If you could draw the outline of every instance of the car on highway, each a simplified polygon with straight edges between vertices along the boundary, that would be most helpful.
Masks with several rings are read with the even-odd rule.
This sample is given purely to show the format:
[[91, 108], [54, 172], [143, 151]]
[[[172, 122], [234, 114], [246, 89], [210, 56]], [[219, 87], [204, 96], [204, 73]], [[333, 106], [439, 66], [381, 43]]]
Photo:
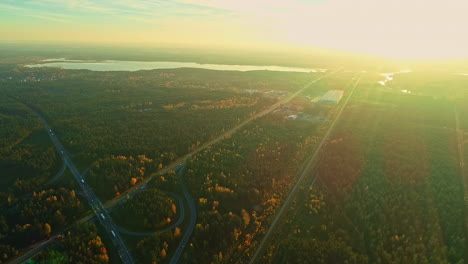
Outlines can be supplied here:
[[105, 217], [101, 212], [100, 216], [101, 214], [102, 219], [105, 219]]

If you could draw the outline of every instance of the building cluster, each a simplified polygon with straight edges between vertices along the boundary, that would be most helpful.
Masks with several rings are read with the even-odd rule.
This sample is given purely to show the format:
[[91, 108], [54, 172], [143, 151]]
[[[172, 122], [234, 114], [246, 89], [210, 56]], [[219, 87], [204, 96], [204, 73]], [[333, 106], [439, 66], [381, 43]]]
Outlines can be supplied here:
[[274, 114], [282, 115], [284, 119], [289, 120], [296, 120], [310, 122], [322, 122], [326, 120], [326, 118], [322, 116], [318, 115], [317, 116], [309, 115], [301, 111], [304, 109], [300, 106], [293, 105], [289, 104], [286, 104], [273, 111], [273, 115]]
[[49, 81], [55, 81], [56, 79], [55, 77], [51, 77], [37, 78], [33, 76], [31, 77], [27, 77], [20, 79], [20, 82], [32, 82]]
[[288, 92], [286, 91], [273, 90], [267, 91], [261, 91], [254, 89], [247, 89], [243, 91], [251, 95], [260, 93], [263, 97], [272, 99], [276, 99], [280, 100], [284, 98], [288, 95]]
[[279, 99], [278, 100], [285, 98], [288, 94], [288, 92], [286, 91], [270, 90], [272, 91], [265, 92], [263, 93], [263, 97], [275, 99]]
[[0, 81], [4, 82], [9, 81], [18, 81], [22, 83], [31, 82], [49, 81], [53, 81], [57, 80], [57, 78], [53, 76], [48, 76], [44, 75], [43, 77], [29, 76], [13, 76], [15, 77], [10, 76], [0, 77]]
[[319, 103], [338, 104], [342, 98], [344, 93], [344, 91], [342, 90], [330, 90], [322, 96], [318, 101]]

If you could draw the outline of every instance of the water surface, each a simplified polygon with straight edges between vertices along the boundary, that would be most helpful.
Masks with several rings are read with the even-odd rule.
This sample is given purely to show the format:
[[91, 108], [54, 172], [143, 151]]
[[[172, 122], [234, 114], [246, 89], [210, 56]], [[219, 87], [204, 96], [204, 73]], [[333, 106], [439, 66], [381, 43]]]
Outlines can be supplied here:
[[299, 72], [326, 72], [326, 69], [313, 69], [292, 67], [274, 66], [235, 65], [211, 64], [203, 64], [192, 62], [175, 62], [159, 61], [155, 62], [141, 61], [121, 61], [115, 60], [93, 61], [73, 60], [69, 60], [62, 58], [57, 59], [49, 59], [42, 61], [45, 63], [38, 64], [26, 65], [26, 67], [57, 67], [65, 69], [82, 69], [96, 71], [137, 71], [142, 70], [165, 69], [188, 68], [200, 68], [213, 70], [236, 71], [252, 71], [261, 70], [276, 71]]

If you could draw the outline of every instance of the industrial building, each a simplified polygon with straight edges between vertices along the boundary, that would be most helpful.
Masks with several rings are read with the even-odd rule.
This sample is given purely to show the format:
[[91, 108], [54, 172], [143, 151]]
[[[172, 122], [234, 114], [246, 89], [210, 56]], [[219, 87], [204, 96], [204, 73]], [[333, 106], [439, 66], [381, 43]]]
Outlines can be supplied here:
[[343, 90], [330, 90], [320, 98], [319, 102], [321, 103], [338, 104], [341, 99], [342, 99], [344, 92]]

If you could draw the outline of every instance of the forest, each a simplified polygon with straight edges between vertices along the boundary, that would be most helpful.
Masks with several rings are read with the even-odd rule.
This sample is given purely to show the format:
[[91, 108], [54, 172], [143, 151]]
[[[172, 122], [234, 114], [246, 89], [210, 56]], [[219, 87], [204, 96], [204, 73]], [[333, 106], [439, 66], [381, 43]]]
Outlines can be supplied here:
[[0, 192], [8, 192], [16, 194], [32, 191], [44, 184], [55, 173], [59, 170], [60, 161], [56, 154], [52, 144], [48, 139], [47, 134], [43, 131], [40, 120], [27, 107], [13, 99], [0, 93], [0, 169], [2, 176], [0, 179]]
[[[294, 179], [294, 172], [299, 162], [307, 153], [307, 148], [313, 145], [316, 141], [313, 136], [308, 136], [307, 132], [317, 130], [316, 125], [305, 123], [290, 124], [285, 120], [279, 124], [269, 119], [257, 121], [243, 130], [220, 142], [193, 157], [188, 162], [184, 172], [187, 184], [197, 205], [198, 221], [191, 241], [191, 245], [186, 253], [183, 261], [190, 259], [196, 263], [206, 263], [228, 261], [242, 256], [247, 252], [254, 237], [261, 228], [267, 218], [278, 205], [281, 197], [288, 189], [288, 180]], [[178, 231], [162, 233], [162, 238], [147, 238], [136, 244], [143, 256], [148, 256], [148, 260], [156, 262], [162, 258], [161, 251], [164, 250], [164, 254], [171, 254], [175, 248], [174, 244]], [[177, 182], [176, 174], [172, 172], [157, 179], [152, 184], [158, 187], [168, 189], [175, 189]], [[153, 248], [148, 244], [152, 239], [160, 247]], [[165, 243], [170, 246], [164, 248]]]
[[[113, 263], [119, 260], [110, 238], [95, 221], [72, 226], [90, 210], [70, 172], [61, 173], [63, 162], [51, 142], [39, 117], [46, 119], [80, 170], [86, 172], [84, 178], [103, 203], [118, 197], [125, 198], [109, 211], [123, 237], [137, 263], [166, 263], [171, 259], [189, 225], [190, 211], [182, 187], [182, 176], [196, 207], [197, 224], [181, 258], [181, 263], [245, 263], [249, 261], [281, 204], [337, 114], [337, 105], [314, 103], [314, 99], [332, 89], [348, 90], [357, 72], [343, 71], [319, 82], [273, 113], [254, 120], [235, 132], [189, 157], [179, 171], [170, 170], [162, 176], [159, 172], [182, 157], [295, 91], [317, 77], [318, 73], [235, 72], [185, 69], [120, 72], [28, 68], [13, 63], [1, 65], [0, 80], [0, 229], [0, 263], [5, 263], [35, 244], [53, 237], [55, 241], [32, 259], [37, 263]], [[466, 212], [456, 133], [455, 113], [459, 113], [461, 128], [468, 129], [468, 116], [466, 80], [459, 76], [432, 74], [401, 73], [385, 85], [377, 84], [383, 77], [378, 73], [361, 73], [362, 79], [297, 195], [261, 259], [261, 263], [462, 263], [467, 260]], [[290, 113], [320, 117], [320, 121], [286, 120]], [[126, 191], [149, 179], [148, 183], [130, 196]]]
[[[450, 101], [451, 94], [435, 96], [430, 87], [414, 85], [419, 88], [418, 95], [406, 95], [367, 84], [359, 89], [341, 122], [331, 137], [315, 170], [311, 175], [311, 179], [315, 178], [315, 184], [308, 183], [296, 198], [294, 207], [290, 209], [289, 217], [284, 219], [277, 236], [272, 241], [262, 260], [267, 263], [301, 263], [305, 262], [322, 263], [463, 263], [466, 258], [467, 247], [462, 180], [460, 176], [456, 137], [454, 129], [455, 123], [453, 105]], [[399, 82], [396, 77], [394, 87], [404, 84], [408, 77], [403, 75], [405, 82]]]
[[34, 263], [45, 264], [79, 263], [82, 264], [102, 264], [111, 263], [106, 246], [100, 236], [96, 225], [92, 223], [87, 223], [75, 227], [60, 237], [59, 240], [34, 257]]
[[[155, 188], [149, 188], [137, 194], [124, 204], [112, 212], [112, 217], [118, 225], [132, 231], [153, 232], [168, 226], [174, 222], [178, 217], [177, 212], [178, 210], [175, 199], [169, 196], [170, 195]], [[127, 217], [131, 214], [131, 218]]]
[[3, 257], [6, 259], [15, 256], [19, 250], [48, 238], [53, 234], [59, 232], [81, 216], [85, 211], [85, 206], [83, 202], [75, 191], [62, 188], [57, 189], [46, 189], [26, 195], [17, 197], [11, 194], [2, 198], [0, 220], [0, 247], [4, 249], [8, 257]]
[[[11, 73], [13, 79], [4, 81], [1, 89], [3, 93], [13, 95], [21, 101], [32, 105], [47, 118], [68, 151], [73, 154], [73, 158], [80, 168], [84, 169], [97, 160], [115, 155], [132, 156], [145, 155], [159, 164], [168, 165], [160, 155], [178, 157], [235, 125], [245, 118], [275, 102], [274, 98], [263, 96], [262, 92], [273, 90], [289, 92], [297, 90], [310, 80], [316, 77], [318, 73], [289, 73], [212, 71], [200, 69], [183, 69], [128, 72], [96, 72], [77, 70], [14, 68]], [[253, 89], [259, 92], [251, 94], [246, 91]]]
[[[276, 90], [288, 93], [300, 88], [312, 78], [316, 78], [316, 74], [255, 72], [223, 72], [189, 69], [163, 70], [120, 73], [112, 72], [69, 71], [58, 69], [28, 69], [11, 62], [2, 65], [0, 77], [0, 123], [2, 136], [0, 152], [1, 186], [1, 228], [0, 244], [5, 254], [2, 261], [11, 258], [30, 245], [45, 239], [61, 230], [84, 214], [88, 208], [68, 171], [56, 182], [49, 184], [55, 175], [61, 176], [62, 161], [55, 151], [39, 117], [44, 117], [49, 122], [70, 156], [82, 171], [87, 171], [86, 179], [103, 201], [112, 199], [181, 156], [197, 148], [203, 143], [237, 124], [247, 117], [275, 102], [277, 99], [261, 95], [267, 91]], [[140, 228], [149, 231], [161, 228], [174, 221], [168, 219], [177, 218], [178, 210], [174, 197], [153, 189], [132, 197], [127, 204], [116, 210], [116, 214], [129, 213], [141, 216], [142, 222], [124, 221], [118, 222], [131, 230]], [[141, 202], [151, 201], [157, 210], [146, 209], [136, 202], [132, 202], [133, 198]], [[170, 236], [178, 237], [182, 231], [179, 227], [176, 234]], [[137, 249], [151, 244], [142, 242]], [[246, 91], [252, 89], [259, 91], [253, 94]], [[156, 183], [164, 187], [168, 182]], [[171, 186], [164, 191], [176, 190]], [[160, 212], [160, 206], [167, 208]]]

